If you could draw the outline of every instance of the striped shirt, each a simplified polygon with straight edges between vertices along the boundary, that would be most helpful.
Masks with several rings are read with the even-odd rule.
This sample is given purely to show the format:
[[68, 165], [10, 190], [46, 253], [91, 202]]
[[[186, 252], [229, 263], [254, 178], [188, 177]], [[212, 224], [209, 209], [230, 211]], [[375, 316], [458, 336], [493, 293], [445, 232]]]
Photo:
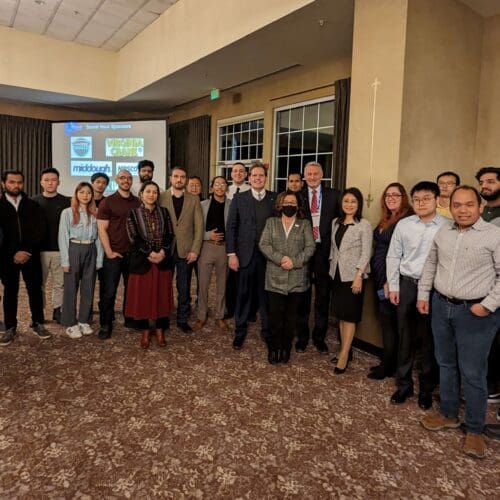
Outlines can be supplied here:
[[418, 287], [418, 300], [429, 300], [430, 290], [434, 287], [440, 293], [450, 298], [465, 300], [483, 299], [481, 303], [485, 308], [494, 313], [500, 306], [500, 229], [480, 218], [469, 229], [462, 231], [455, 224], [441, 228], [435, 236], [430, 252], [426, 261]]

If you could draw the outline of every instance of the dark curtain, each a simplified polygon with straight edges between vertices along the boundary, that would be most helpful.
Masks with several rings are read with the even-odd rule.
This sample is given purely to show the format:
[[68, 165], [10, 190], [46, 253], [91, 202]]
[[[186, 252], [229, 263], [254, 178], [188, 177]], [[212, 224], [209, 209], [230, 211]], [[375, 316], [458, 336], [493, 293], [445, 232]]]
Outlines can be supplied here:
[[170, 175], [171, 168], [177, 166], [183, 166], [187, 171], [189, 176], [197, 176], [202, 179], [204, 196], [207, 196], [208, 191], [210, 160], [210, 131], [211, 121], [210, 116], [205, 115], [188, 120], [169, 124], [170, 161], [168, 175]]
[[30, 197], [40, 192], [39, 182], [40, 172], [45, 168], [52, 166], [51, 122], [47, 120], [19, 117], [4, 115], [0, 115], [0, 169], [2, 173], [7, 170], [20, 170], [25, 176], [24, 190]]
[[347, 160], [348, 140], [349, 118], [350, 98], [351, 78], [349, 78], [335, 81], [335, 107], [334, 126], [333, 149], [333, 166], [332, 171], [333, 185], [342, 191], [346, 186], [346, 176]]

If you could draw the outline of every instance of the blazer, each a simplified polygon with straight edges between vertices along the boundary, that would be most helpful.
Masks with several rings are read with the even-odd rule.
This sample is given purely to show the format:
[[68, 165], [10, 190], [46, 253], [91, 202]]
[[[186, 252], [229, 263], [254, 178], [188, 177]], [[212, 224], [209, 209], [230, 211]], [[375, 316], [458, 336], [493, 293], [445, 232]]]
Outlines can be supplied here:
[[[210, 240], [210, 232], [206, 232], [206, 222], [209, 209], [211, 201], [211, 198], [201, 201], [201, 206], [203, 218], [203, 222], [204, 232], [203, 240]], [[231, 200], [226, 197], [224, 207], [224, 223], [226, 224], [228, 219], [230, 204], [231, 206]]]
[[[258, 243], [257, 238], [257, 232], [256, 215], [253, 195], [251, 189], [235, 196], [232, 201], [230, 206], [228, 220], [226, 224], [226, 252], [229, 254], [236, 254], [239, 260], [240, 267], [247, 267]], [[276, 193], [266, 190], [266, 195], [263, 200], [266, 205], [269, 218], [273, 215], [276, 196]]]
[[[265, 282], [265, 290], [286, 295], [293, 292], [303, 292], [309, 288], [309, 276], [307, 263], [315, 252], [315, 244], [312, 234], [312, 228], [310, 222], [304, 219], [296, 219], [287, 238], [283, 226], [281, 217], [271, 217], [267, 221], [258, 246], [267, 259]], [[283, 270], [280, 265], [283, 256], [289, 256], [295, 266], [290, 270]]]
[[337, 217], [332, 223], [330, 259], [330, 275], [333, 279], [338, 265], [340, 277], [342, 282], [346, 282], [353, 281], [359, 269], [364, 269], [363, 278], [367, 277], [370, 270], [369, 265], [371, 255], [372, 247], [373, 234], [371, 225], [368, 220], [362, 219], [349, 228], [344, 235], [339, 249], [335, 241], [335, 235], [339, 226]]
[[167, 208], [172, 222], [175, 239], [174, 244], [177, 250], [177, 253], [180, 258], [186, 258], [187, 254], [192, 251], [199, 255], [203, 238], [204, 229], [203, 218], [199, 198], [187, 192], [184, 192], [184, 200], [181, 214], [179, 220], [177, 220], [172, 199], [171, 189], [167, 189], [165, 192], [161, 193], [159, 200], [159, 205], [163, 207]]

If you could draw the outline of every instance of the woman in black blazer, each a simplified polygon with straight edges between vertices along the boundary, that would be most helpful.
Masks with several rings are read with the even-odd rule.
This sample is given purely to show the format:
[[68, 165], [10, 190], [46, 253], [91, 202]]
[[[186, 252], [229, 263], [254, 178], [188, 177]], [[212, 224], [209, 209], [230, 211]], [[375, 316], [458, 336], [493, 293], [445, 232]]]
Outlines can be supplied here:
[[166, 345], [164, 331], [169, 325], [169, 315], [173, 309], [172, 275], [171, 262], [171, 247], [173, 239], [173, 229], [167, 209], [158, 205], [159, 187], [154, 181], [147, 181], [142, 185], [139, 194], [142, 203], [140, 207], [130, 210], [127, 219], [127, 232], [132, 245], [130, 261], [130, 272], [125, 310], [125, 315], [136, 320], [137, 325], [142, 331], [141, 347], [145, 349], [149, 347], [150, 339], [149, 320], [155, 322], [155, 331], [158, 344], [161, 348]]

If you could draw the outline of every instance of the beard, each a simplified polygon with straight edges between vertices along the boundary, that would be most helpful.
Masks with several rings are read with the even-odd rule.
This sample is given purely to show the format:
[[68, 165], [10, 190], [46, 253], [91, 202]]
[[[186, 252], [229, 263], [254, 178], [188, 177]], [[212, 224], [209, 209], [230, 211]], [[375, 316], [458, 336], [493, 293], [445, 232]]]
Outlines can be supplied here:
[[12, 197], [17, 197], [21, 193], [21, 189], [16, 189], [13, 191], [10, 190], [5, 187], [3, 190], [4, 193], [7, 194]]
[[146, 175], [140, 175], [140, 181], [143, 183], [149, 181], [151, 181], [153, 177], [151, 174], [151, 176], [148, 174], [144, 174]]
[[500, 198], [500, 189], [497, 189], [497, 190], [493, 192], [490, 194], [485, 194], [481, 192], [481, 196], [484, 200], [489, 201], [495, 201]]

